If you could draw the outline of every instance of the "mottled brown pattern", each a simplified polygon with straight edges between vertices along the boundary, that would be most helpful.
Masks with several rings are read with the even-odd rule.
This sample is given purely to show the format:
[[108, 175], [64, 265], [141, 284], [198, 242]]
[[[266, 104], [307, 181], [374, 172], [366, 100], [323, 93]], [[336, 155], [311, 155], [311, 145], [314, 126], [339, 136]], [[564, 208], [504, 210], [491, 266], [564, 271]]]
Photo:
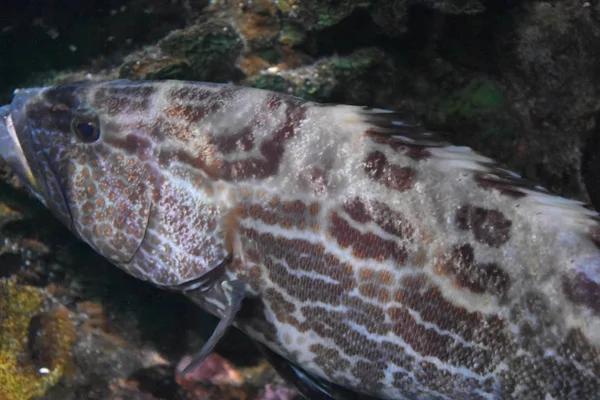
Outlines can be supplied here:
[[385, 269], [377, 270], [373, 268], [362, 267], [359, 271], [359, 281], [364, 282], [372, 281], [385, 286], [390, 286], [395, 284], [394, 275], [390, 271]]
[[377, 393], [383, 389], [383, 384], [381, 383], [385, 377], [384, 371], [386, 367], [385, 361], [381, 360], [374, 363], [363, 360], [358, 360], [353, 366], [351, 370], [353, 374], [359, 381], [363, 382], [363, 390], [373, 393]]
[[132, 133], [121, 137], [113, 137], [106, 140], [106, 143], [111, 144], [110, 145], [123, 150], [129, 155], [133, 155], [143, 161], [148, 160], [151, 156], [151, 152], [153, 144], [150, 140], [144, 137]]
[[189, 124], [196, 124], [203, 120], [205, 117], [218, 109], [220, 105], [214, 102], [207, 105], [193, 104], [177, 103], [171, 104], [163, 110], [164, 116], [168, 118]]
[[[296, 291], [290, 294], [304, 300], [321, 301], [339, 303], [341, 294], [354, 288], [356, 284], [354, 280], [351, 266], [340, 263], [338, 259], [325, 251], [323, 246], [319, 245], [315, 246], [310, 242], [302, 240], [291, 240], [276, 237], [271, 234], [261, 234], [251, 229], [242, 228], [244, 236], [261, 244], [261, 248], [257, 252], [264, 251], [264, 245], [270, 249], [268, 254], [276, 259], [284, 260], [288, 267], [270, 258], [260, 260], [266, 265], [272, 280], [279, 285], [286, 287]], [[318, 272], [338, 283], [328, 283], [319, 280], [319, 285], [326, 285], [329, 291], [321, 289], [310, 283], [316, 281], [306, 276], [300, 276], [290, 275], [287, 271], [287, 267], [291, 270], [314, 271], [314, 260], [320, 260], [321, 267]]]
[[471, 360], [477, 360], [477, 366], [472, 366], [474, 372], [478, 373], [487, 372], [492, 368], [491, 362], [492, 354], [482, 348], [471, 348], [464, 346], [448, 335], [440, 335], [434, 330], [426, 327], [418, 323], [410, 314], [406, 308], [393, 307], [387, 311], [395, 322], [392, 327], [393, 332], [404, 339], [418, 354], [436, 357], [445, 362], [448, 362], [454, 365], [466, 365], [472, 362]]
[[365, 172], [374, 180], [393, 190], [401, 191], [405, 191], [413, 187], [416, 173], [412, 168], [399, 166], [388, 162], [386, 157], [383, 153], [376, 151], [371, 153], [366, 157], [364, 165]]
[[488, 292], [499, 295], [504, 296], [510, 287], [510, 276], [498, 266], [492, 263], [481, 263], [475, 262], [474, 249], [470, 244], [461, 244], [453, 247], [450, 253], [445, 257], [436, 265], [438, 273], [445, 275], [453, 275], [455, 284], [460, 287], [464, 287], [475, 293], [483, 293]]
[[[485, 317], [479, 313], [472, 313], [447, 301], [437, 287], [430, 284], [424, 274], [416, 276], [407, 276], [402, 278], [402, 288], [395, 291], [395, 300], [420, 313], [422, 320], [435, 324], [441, 329], [456, 333], [466, 341], [476, 341], [492, 348], [498, 348], [504, 351], [510, 351], [509, 338], [504, 331], [504, 321], [496, 316]], [[485, 325], [486, 329], [474, 329]]]
[[267, 288], [264, 293], [266, 299], [271, 306], [272, 310], [275, 314], [278, 320], [283, 321], [287, 318], [288, 315], [296, 311], [296, 305], [286, 300], [283, 295], [273, 288]]
[[386, 288], [375, 282], [371, 282], [367, 283], [362, 283], [359, 287], [359, 293], [366, 298], [376, 299], [380, 301], [380, 302], [384, 304], [388, 302], [391, 298], [390, 291]]
[[345, 373], [351, 366], [350, 362], [340, 356], [339, 352], [335, 349], [326, 347], [321, 344], [315, 344], [310, 346], [309, 350], [315, 354], [315, 361], [324, 371], [324, 372], [330, 376], [334, 376], [340, 373]]
[[219, 91], [215, 92], [216, 85], [210, 85], [213, 87], [203, 87], [195, 85], [188, 85], [184, 86], [178, 87], [169, 90], [167, 96], [169, 104], [181, 102], [182, 103], [194, 103], [199, 104], [203, 103], [208, 99], [214, 99], [215, 97], [219, 98], [227, 98], [231, 97], [231, 88], [227, 86], [221, 86]]
[[[179, 149], [173, 150], [162, 148], [158, 156], [161, 166], [167, 167], [171, 163], [175, 161], [181, 162], [204, 171], [210, 178], [215, 180], [219, 179], [227, 181], [239, 181], [249, 179], [263, 179], [276, 173], [278, 169], [285, 150], [285, 143], [293, 137], [298, 126], [304, 117], [306, 110], [298, 101], [287, 100], [286, 105], [286, 118], [279, 129], [267, 140], [260, 143], [261, 158], [249, 158], [242, 160], [229, 161], [221, 160], [216, 152], [216, 148], [203, 150], [194, 156], [184, 150]], [[207, 152], [214, 154], [207, 158]]]
[[[468, 347], [456, 342], [450, 335], [440, 335], [432, 329], [419, 324], [404, 307], [393, 307], [385, 309], [348, 295], [357, 283], [353, 281], [351, 270], [339, 266], [339, 261], [324, 252], [323, 248], [298, 240], [292, 241], [245, 229], [243, 235], [261, 246], [255, 254], [267, 269], [272, 282], [303, 304], [299, 309], [305, 319], [301, 321], [289, 314], [292, 307], [280, 296], [270, 294], [266, 303], [274, 312], [278, 321], [293, 325], [301, 332], [312, 330], [324, 338], [329, 338], [349, 356], [365, 357], [372, 360], [385, 359], [395, 363], [402, 367], [411, 369], [411, 357], [406, 355], [403, 348], [390, 341], [378, 343], [349, 328], [349, 323], [358, 324], [371, 333], [385, 335], [391, 332], [400, 336], [418, 352], [436, 357], [453, 365], [468, 365], [474, 372], [487, 373], [493, 369], [495, 360], [510, 353], [513, 348], [504, 333], [502, 320], [494, 317], [484, 318], [480, 313], [471, 313], [446, 301], [436, 287], [428, 285], [426, 277], [406, 277], [394, 294], [403, 304], [419, 313], [420, 318], [450, 332], [455, 332], [466, 340], [488, 346], [488, 350], [477, 347]], [[389, 275], [369, 268], [360, 272], [361, 284], [371, 295], [384, 290], [393, 278]], [[365, 385], [375, 389], [378, 384], [374, 378], [381, 376], [385, 363], [366, 363], [358, 369], [352, 369], [353, 374]], [[439, 379], [436, 383], [442, 389], [453, 391], [454, 381], [438, 370], [427, 367], [420, 378], [426, 380]], [[317, 271], [338, 281], [346, 279], [345, 287], [318, 280], [293, 275], [288, 272], [294, 270]], [[349, 309], [345, 312], [330, 311], [309, 302], [315, 301], [333, 305], [345, 304]], [[285, 261], [287, 265], [272, 261], [260, 250], [267, 248], [270, 256]], [[298, 257], [310, 250], [317, 258], [309, 259]], [[409, 382], [398, 379], [397, 384], [405, 387]], [[315, 352], [326, 353], [327, 348], [314, 348]], [[393, 322], [384, 324], [386, 313]], [[388, 303], [390, 299], [384, 298], [382, 304]], [[317, 269], [315, 265], [328, 265]], [[474, 329], [485, 325], [487, 329]]]
[[279, 225], [287, 229], [295, 228], [302, 229], [307, 229], [319, 222], [316, 218], [318, 207], [315, 209], [314, 203], [311, 206], [312, 211], [309, 212], [309, 207], [299, 200], [283, 202], [271, 198], [271, 201], [263, 203], [253, 203], [243, 204], [239, 206], [239, 214], [240, 218], [247, 218], [258, 221], [262, 221], [268, 225]]
[[307, 171], [303, 171], [301, 175], [301, 183], [305, 189], [309, 190], [319, 196], [326, 194], [328, 181], [327, 174], [321, 167], [312, 166]]
[[[533, 359], [523, 355], [515, 357], [507, 363], [510, 373], [502, 373], [506, 376], [503, 385], [509, 393], [515, 387], [520, 386], [519, 398], [543, 399], [547, 392], [555, 399], [591, 399], [590, 394], [598, 392], [598, 383], [581, 373], [571, 364], [564, 364], [552, 357], [537, 358]], [[568, 381], [563, 378], [569, 376]]]
[[352, 251], [354, 256], [359, 259], [373, 259], [379, 261], [383, 261], [391, 257], [401, 265], [405, 263], [407, 256], [406, 250], [398, 244], [393, 241], [384, 239], [370, 232], [363, 234], [354, 228], [345, 220], [339, 216], [336, 212], [332, 212], [330, 216], [331, 220], [330, 233], [337, 241], [342, 248], [352, 247]]
[[589, 370], [600, 372], [600, 366], [598, 365], [600, 358], [600, 350], [596, 347], [592, 346], [581, 331], [578, 329], [571, 329], [562, 345], [557, 348], [557, 353], [563, 357], [570, 360], [576, 361], [586, 368], [591, 369]]
[[455, 217], [458, 228], [464, 230], [470, 230], [477, 241], [492, 247], [499, 247], [509, 241], [512, 222], [505, 217], [499, 210], [491, 210], [471, 205], [466, 205], [459, 208]]
[[374, 222], [386, 232], [403, 239], [412, 237], [414, 233], [414, 228], [404, 216], [403, 214], [392, 209], [384, 203], [375, 201], [373, 203], [372, 215]]
[[282, 99], [280, 95], [276, 94], [272, 94], [266, 101], [266, 105], [269, 110], [274, 111], [278, 109], [281, 105], [282, 103]]
[[350, 201], [347, 201], [344, 205], [344, 211], [354, 220], [359, 223], [363, 224], [368, 222], [372, 220], [372, 218], [365, 205], [358, 197], [357, 197]]
[[124, 86], [116, 87], [103, 87], [98, 90], [95, 95], [95, 102], [100, 105], [100, 110], [109, 116], [124, 114], [138, 113], [147, 110], [151, 99], [156, 90], [155, 86], [149, 85], [144, 86], [134, 86], [128, 87]]
[[235, 152], [246, 152], [253, 149], [255, 142], [254, 134], [251, 126], [243, 127], [240, 132], [229, 135], [215, 136], [211, 139], [218, 152], [224, 154], [229, 154]]
[[53, 114], [60, 111], [65, 112], [69, 112], [70, 110], [77, 109], [81, 103], [81, 93], [82, 88], [79, 87], [77, 83], [65, 85], [59, 89], [58, 87], [50, 88], [45, 93], [45, 97], [52, 105], [51, 110]]

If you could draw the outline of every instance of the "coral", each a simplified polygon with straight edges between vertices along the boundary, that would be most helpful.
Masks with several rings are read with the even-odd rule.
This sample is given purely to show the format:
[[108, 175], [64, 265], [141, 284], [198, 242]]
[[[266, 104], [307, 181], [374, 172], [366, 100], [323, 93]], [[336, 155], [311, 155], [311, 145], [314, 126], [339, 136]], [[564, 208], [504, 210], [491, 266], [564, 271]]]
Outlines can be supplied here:
[[75, 330], [68, 311], [62, 306], [56, 303], [42, 290], [37, 288], [17, 285], [4, 278], [0, 282], [0, 399], [27, 399], [42, 395], [62, 378], [72, 372], [73, 363], [71, 350], [75, 339]]

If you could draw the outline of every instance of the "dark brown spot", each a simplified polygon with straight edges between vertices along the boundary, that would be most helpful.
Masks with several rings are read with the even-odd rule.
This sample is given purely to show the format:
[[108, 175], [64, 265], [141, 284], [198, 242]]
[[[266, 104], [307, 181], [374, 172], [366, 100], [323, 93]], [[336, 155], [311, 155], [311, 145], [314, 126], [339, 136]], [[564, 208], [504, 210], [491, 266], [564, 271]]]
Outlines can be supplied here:
[[401, 167], [393, 164], [386, 167], [380, 181], [382, 183], [389, 188], [395, 190], [402, 192], [411, 188], [412, 187], [415, 174], [415, 171], [411, 168], [405, 167]]
[[369, 154], [366, 159], [364, 164], [364, 168], [367, 173], [371, 178], [375, 180], [379, 180], [383, 173], [385, 167], [387, 163], [387, 160], [384, 154], [378, 151], [376, 151]]
[[439, 273], [446, 275], [454, 275], [456, 284], [460, 287], [465, 287], [475, 293], [483, 293], [488, 292], [500, 295], [505, 295], [510, 287], [510, 276], [495, 264], [491, 263], [476, 263], [472, 246], [468, 244], [454, 247], [449, 255], [441, 264], [437, 266]]
[[271, 95], [268, 99], [266, 103], [268, 109], [272, 111], [276, 110], [280, 107], [282, 102], [281, 97], [280, 95]]
[[383, 203], [375, 201], [369, 203], [368, 206], [357, 197], [344, 203], [344, 211], [355, 221], [361, 223], [365, 223], [373, 221], [382, 229], [386, 232], [401, 238], [407, 238], [413, 236], [414, 230], [401, 213], [391, 209], [390, 207]]
[[169, 93], [169, 103], [180, 102], [192, 102], [201, 103], [211, 97], [215, 97], [219, 95], [224, 94], [227, 90], [226, 86], [218, 90], [209, 90], [208, 88], [197, 85], [186, 85], [184, 86], [172, 89]]
[[127, 85], [121, 85], [102, 87], [95, 93], [95, 101], [106, 114], [111, 115], [138, 113], [144, 111], [148, 108], [151, 96], [155, 93], [156, 89], [154, 86], [146, 84], [129, 84]]
[[352, 247], [353, 255], [358, 258], [365, 259], [369, 258], [381, 261], [391, 258], [398, 262], [400, 266], [405, 263], [407, 256], [406, 250], [393, 241], [384, 239], [370, 232], [363, 234], [354, 228], [345, 220], [336, 213], [332, 211], [331, 216], [331, 225], [330, 232], [336, 239], [340, 246], [344, 248]]
[[471, 205], [467, 205], [459, 208], [456, 215], [456, 222], [459, 229], [471, 231], [477, 241], [492, 247], [499, 247], [507, 242], [510, 237], [510, 230], [512, 222], [505, 217], [500, 211], [487, 209]]
[[415, 172], [412, 168], [407, 167], [403, 167], [393, 164], [388, 163], [384, 154], [378, 151], [375, 151], [367, 156], [364, 164], [364, 168], [368, 175], [374, 180], [382, 184], [391, 189], [399, 191], [404, 191], [413, 187]]
[[366, 223], [371, 221], [371, 217], [367, 211], [364, 203], [357, 197], [352, 200], [345, 203], [344, 206], [344, 211], [346, 211], [351, 218], [357, 222], [362, 223]]
[[129, 134], [122, 138], [117, 137], [110, 139], [110, 144], [118, 148], [123, 150], [127, 153], [133, 155], [137, 155], [141, 160], [147, 159], [149, 155], [149, 151], [152, 147], [152, 143], [147, 139], [141, 136], [133, 134]]
[[579, 272], [564, 276], [562, 280], [563, 290], [565, 294], [570, 300], [579, 305], [582, 305], [592, 310], [598, 315], [600, 315], [600, 284], [591, 278], [585, 272]]
[[239, 132], [229, 135], [222, 135], [213, 137], [212, 141], [218, 151], [224, 154], [227, 154], [238, 151], [242, 151], [246, 152], [252, 150], [255, 140], [252, 127], [246, 126]]
[[170, 105], [163, 110], [164, 115], [171, 119], [182, 121], [192, 124], [197, 124], [208, 115], [218, 109], [218, 103], [212, 103], [211, 106], [206, 106], [194, 104], [186, 104], [176, 103]]

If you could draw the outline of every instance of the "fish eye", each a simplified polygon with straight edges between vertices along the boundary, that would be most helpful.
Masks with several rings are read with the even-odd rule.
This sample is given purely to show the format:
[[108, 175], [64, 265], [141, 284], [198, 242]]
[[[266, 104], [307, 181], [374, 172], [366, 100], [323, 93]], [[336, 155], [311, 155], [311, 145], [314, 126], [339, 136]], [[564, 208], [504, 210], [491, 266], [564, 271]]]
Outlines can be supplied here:
[[88, 118], [74, 117], [71, 122], [71, 131], [82, 141], [86, 143], [90, 143], [94, 142], [98, 140], [100, 136], [100, 130], [98, 121], [94, 118], [86, 117]]

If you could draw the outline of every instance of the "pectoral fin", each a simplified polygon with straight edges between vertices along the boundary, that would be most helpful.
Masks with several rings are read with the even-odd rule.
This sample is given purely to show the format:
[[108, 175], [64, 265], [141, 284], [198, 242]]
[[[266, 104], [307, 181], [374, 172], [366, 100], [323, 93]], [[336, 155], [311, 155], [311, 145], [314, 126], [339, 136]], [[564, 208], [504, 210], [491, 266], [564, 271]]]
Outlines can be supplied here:
[[205, 358], [209, 355], [233, 323], [235, 317], [241, 306], [242, 301], [244, 297], [245, 288], [243, 282], [236, 280], [222, 280], [221, 285], [227, 301], [226, 310], [226, 315], [220, 321], [209, 339], [205, 343], [198, 353], [194, 356], [188, 366], [187, 365], [179, 375], [184, 376], [200, 365]]

